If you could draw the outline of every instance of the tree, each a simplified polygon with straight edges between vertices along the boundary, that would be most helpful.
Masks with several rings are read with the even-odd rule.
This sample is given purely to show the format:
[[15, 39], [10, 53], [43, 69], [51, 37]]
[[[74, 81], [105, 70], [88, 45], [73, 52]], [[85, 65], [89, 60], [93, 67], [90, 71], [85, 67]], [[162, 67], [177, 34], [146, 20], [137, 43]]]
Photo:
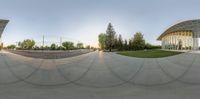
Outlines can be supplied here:
[[126, 39], [124, 42], [124, 49], [127, 50], [128, 50], [128, 43]]
[[90, 49], [91, 48], [89, 44], [88, 46], [87, 44], [86, 49]]
[[103, 50], [105, 49], [106, 45], [106, 34], [105, 33], [101, 33], [100, 35], [99, 33], [98, 39], [99, 43], [99, 47]]
[[143, 36], [140, 32], [136, 32], [138, 33], [135, 33], [132, 44], [133, 49], [136, 50], [143, 50], [145, 46], [145, 39], [144, 41]]
[[118, 38], [118, 42], [117, 46], [118, 44], [118, 49], [121, 50], [123, 50], [123, 40], [121, 34], [120, 34]]
[[27, 39], [22, 42], [19, 42], [18, 45], [20, 48], [25, 49], [32, 49], [34, 47], [35, 43], [35, 41], [30, 39]]
[[56, 50], [57, 48], [57, 46], [54, 42], [53, 45], [52, 43], [50, 47], [51, 49], [52, 50]]
[[61, 44], [67, 49], [67, 50], [75, 48], [74, 47], [74, 43], [69, 41], [66, 41]]
[[12, 45], [14, 44], [7, 46], [8, 49], [15, 49], [16, 47], [16, 45]]
[[114, 43], [112, 48], [115, 49], [119, 49], [118, 42], [118, 35], [115, 35], [114, 38]]
[[83, 45], [83, 43], [79, 43], [81, 42], [77, 43], [77, 48], [80, 49], [84, 48]]
[[145, 49], [153, 49], [153, 45], [152, 45], [148, 43], [145, 44]]
[[115, 35], [116, 33], [111, 23], [110, 22], [107, 28], [106, 35], [106, 48], [109, 49], [110, 52], [112, 49], [113, 48]]
[[129, 41], [128, 46], [129, 50], [132, 50], [132, 40], [130, 38]]

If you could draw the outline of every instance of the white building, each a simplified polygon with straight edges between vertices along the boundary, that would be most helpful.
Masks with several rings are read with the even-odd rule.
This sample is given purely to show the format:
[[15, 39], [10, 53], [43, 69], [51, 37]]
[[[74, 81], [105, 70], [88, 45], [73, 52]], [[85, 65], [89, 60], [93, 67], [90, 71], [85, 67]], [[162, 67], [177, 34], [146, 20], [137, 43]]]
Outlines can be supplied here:
[[182, 22], [179, 23], [174, 25], [168, 29], [163, 33], [159, 36], [157, 40], [163, 41], [162, 42], [162, 49], [179, 50], [198, 50], [199, 48], [198, 39], [200, 36], [200, 19], [198, 20], [190, 20]]

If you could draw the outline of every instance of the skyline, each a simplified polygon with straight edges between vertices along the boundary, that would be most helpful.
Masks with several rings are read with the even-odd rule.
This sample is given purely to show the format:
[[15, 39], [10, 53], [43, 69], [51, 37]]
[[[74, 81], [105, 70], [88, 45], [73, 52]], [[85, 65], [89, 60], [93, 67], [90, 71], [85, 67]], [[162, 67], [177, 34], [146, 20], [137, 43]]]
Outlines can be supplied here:
[[111, 0], [100, 0], [102, 1], [94, 0], [62, 0], [58, 1], [54, 0], [50, 1], [46, 0], [1, 0], [0, 7], [0, 13], [1, 11], [0, 19], [6, 19], [10, 20], [2, 36], [2, 40], [5, 44], [9, 44], [24, 40], [24, 39], [28, 38], [36, 40], [38, 42], [42, 41], [42, 36], [45, 35], [47, 41], [54, 42], [59, 42], [60, 37], [62, 37], [63, 41], [69, 40], [70, 41], [78, 42], [78, 41], [95, 46], [99, 45], [98, 44], [98, 34], [105, 33], [108, 23], [111, 22], [117, 34], [121, 34], [123, 38], [128, 39], [132, 37], [135, 32], [142, 32], [147, 42], [153, 44], [160, 44], [160, 42], [156, 40], [158, 36], [171, 26], [179, 22], [187, 20], [196, 19], [200, 19], [200, 14], [198, 13], [199, 5], [200, 1], [196, 0], [184, 1], [179, 0], [175, 1], [171, 0], [166, 1], [160, 0], [156, 0], [148, 1], [144, 2], [143, 0], [115, 0], [117, 1]]

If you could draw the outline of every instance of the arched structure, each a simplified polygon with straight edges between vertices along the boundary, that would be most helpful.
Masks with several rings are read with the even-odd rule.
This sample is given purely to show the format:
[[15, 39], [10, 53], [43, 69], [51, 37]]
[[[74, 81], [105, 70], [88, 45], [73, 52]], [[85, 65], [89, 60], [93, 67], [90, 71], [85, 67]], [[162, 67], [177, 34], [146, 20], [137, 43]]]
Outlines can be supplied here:
[[1, 41], [1, 37], [4, 30], [6, 26], [9, 21], [10, 20], [4, 20], [0, 19], [0, 49], [1, 49], [3, 45]]
[[174, 25], [166, 30], [166, 31], [159, 36], [157, 40], [163, 41], [162, 42], [162, 49], [182, 50], [188, 50], [192, 49], [195, 50], [199, 49], [198, 40], [198, 39], [200, 36], [200, 19], [196, 20], [192, 20], [184, 21]]

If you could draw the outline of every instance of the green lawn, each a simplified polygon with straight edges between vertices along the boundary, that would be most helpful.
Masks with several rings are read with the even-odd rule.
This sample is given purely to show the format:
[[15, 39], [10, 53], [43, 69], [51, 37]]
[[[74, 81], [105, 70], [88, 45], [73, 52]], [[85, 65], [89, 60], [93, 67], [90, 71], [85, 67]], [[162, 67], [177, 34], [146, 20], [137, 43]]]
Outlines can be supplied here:
[[160, 50], [149, 50], [145, 51], [123, 51], [116, 53], [118, 54], [132, 57], [145, 58], [159, 58], [164, 57], [171, 56], [183, 53], [181, 52], [168, 51]]

